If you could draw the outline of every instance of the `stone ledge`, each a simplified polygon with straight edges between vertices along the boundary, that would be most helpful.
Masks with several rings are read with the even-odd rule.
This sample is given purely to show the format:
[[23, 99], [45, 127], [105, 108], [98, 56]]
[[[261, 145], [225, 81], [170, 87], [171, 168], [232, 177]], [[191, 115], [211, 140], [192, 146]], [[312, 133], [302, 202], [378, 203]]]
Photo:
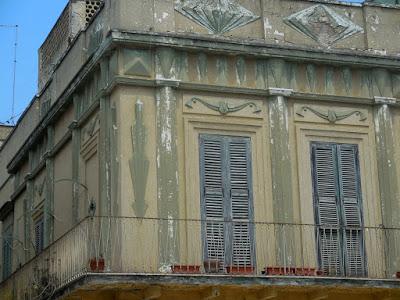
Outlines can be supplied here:
[[72, 281], [56, 291], [51, 299], [56, 299], [79, 290], [94, 290], [97, 286], [112, 288], [130, 289], [134, 286], [180, 286], [184, 287], [193, 286], [199, 288], [213, 286], [223, 287], [228, 286], [234, 286], [250, 288], [275, 287], [295, 291], [300, 289], [309, 288], [313, 290], [317, 288], [345, 291], [351, 291], [355, 293], [361, 293], [364, 289], [369, 292], [380, 293], [390, 290], [396, 293], [400, 292], [400, 281], [389, 279], [347, 278], [310, 277], [270, 276], [254, 276], [252, 275], [246, 276], [209, 275], [159, 274], [120, 273], [88, 273]]

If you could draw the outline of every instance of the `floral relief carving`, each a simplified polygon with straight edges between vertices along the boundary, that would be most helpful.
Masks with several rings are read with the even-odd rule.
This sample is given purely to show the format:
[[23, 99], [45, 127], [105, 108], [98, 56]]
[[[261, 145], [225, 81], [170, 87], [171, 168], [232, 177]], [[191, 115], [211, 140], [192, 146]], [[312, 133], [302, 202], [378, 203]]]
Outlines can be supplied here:
[[309, 111], [316, 115], [317, 116], [332, 123], [336, 123], [338, 121], [343, 120], [350, 117], [350, 116], [355, 115], [359, 117], [359, 121], [363, 122], [367, 119], [366, 115], [362, 112], [358, 110], [351, 111], [347, 112], [339, 112], [332, 110], [328, 109], [327, 111], [324, 111], [307, 106], [303, 106], [296, 111], [296, 114], [301, 117], [305, 117], [305, 113]]
[[185, 106], [191, 109], [193, 109], [193, 104], [200, 103], [211, 110], [219, 112], [221, 115], [225, 115], [231, 113], [239, 111], [247, 107], [249, 107], [253, 109], [253, 114], [260, 113], [261, 109], [257, 106], [257, 104], [253, 102], [249, 102], [236, 106], [232, 106], [228, 103], [225, 101], [221, 101], [216, 105], [196, 97], [193, 97], [185, 103]]

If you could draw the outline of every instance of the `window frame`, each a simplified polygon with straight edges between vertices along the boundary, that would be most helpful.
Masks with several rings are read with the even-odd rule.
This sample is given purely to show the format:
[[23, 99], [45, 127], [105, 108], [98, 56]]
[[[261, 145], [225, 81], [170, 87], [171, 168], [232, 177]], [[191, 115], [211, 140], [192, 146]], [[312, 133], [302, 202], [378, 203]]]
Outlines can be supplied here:
[[[359, 160], [360, 170], [363, 175], [361, 178], [362, 206], [364, 213], [364, 226], [370, 228], [379, 228], [382, 223], [379, 188], [377, 173], [378, 168], [376, 158], [376, 152], [374, 131], [369, 126], [338, 125], [333, 127], [329, 124], [318, 124], [307, 122], [296, 122], [294, 126], [294, 138], [296, 141], [296, 148], [292, 150], [296, 153], [297, 176], [297, 180], [299, 211], [299, 219], [301, 224], [307, 224], [307, 228], [311, 227], [315, 220], [314, 215], [312, 189], [312, 176], [304, 176], [304, 174], [311, 174], [310, 142], [315, 140], [327, 142], [355, 144], [359, 146]], [[368, 257], [374, 257], [374, 263], [367, 265], [368, 276], [372, 277], [385, 276], [385, 261], [382, 253], [383, 245], [379, 234], [365, 234], [365, 248], [368, 253]], [[310, 267], [318, 268], [318, 261], [315, 240], [315, 231], [306, 229], [303, 235], [302, 246], [303, 252], [308, 254], [304, 259], [304, 264]]]

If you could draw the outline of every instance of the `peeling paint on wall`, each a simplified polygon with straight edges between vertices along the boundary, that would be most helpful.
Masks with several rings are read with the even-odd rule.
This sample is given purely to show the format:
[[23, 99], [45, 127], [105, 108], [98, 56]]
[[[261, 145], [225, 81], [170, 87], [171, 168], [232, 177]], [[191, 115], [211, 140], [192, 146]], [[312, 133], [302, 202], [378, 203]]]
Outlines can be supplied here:
[[135, 213], [136, 217], [145, 217], [148, 206], [145, 201], [145, 196], [146, 192], [149, 167], [149, 161], [147, 158], [145, 150], [147, 142], [147, 134], [143, 119], [144, 111], [144, 104], [138, 99], [135, 105], [135, 123], [131, 130], [132, 147], [133, 155], [129, 162], [129, 164], [134, 192], [134, 200], [132, 206]]

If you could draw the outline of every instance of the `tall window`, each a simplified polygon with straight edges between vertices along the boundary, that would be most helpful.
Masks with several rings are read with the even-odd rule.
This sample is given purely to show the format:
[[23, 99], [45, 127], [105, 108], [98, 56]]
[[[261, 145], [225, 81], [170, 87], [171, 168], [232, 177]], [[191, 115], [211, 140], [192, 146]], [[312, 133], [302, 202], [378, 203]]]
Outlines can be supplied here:
[[217, 261], [219, 266], [219, 271], [224, 271], [226, 266], [231, 266], [235, 268], [250, 267], [254, 265], [253, 229], [250, 223], [252, 219], [252, 195], [251, 172], [251, 159], [250, 138], [212, 135], [200, 135], [201, 204], [202, 210], [202, 218], [207, 221], [203, 224], [204, 252], [204, 262]]
[[43, 250], [44, 246], [44, 222], [43, 215], [42, 215], [36, 219], [35, 222], [35, 229], [34, 227], [35, 235], [35, 249], [37, 254], [41, 252]]
[[364, 248], [363, 225], [361, 198], [360, 176], [357, 145], [313, 142], [311, 146], [312, 150], [312, 168], [314, 201], [317, 245], [320, 267], [324, 274], [334, 276], [366, 276], [366, 261]]
[[12, 232], [13, 230], [11, 225], [10, 224], [3, 232], [3, 243], [2, 247], [3, 253], [3, 279], [7, 278], [11, 274], [12, 270], [12, 248], [13, 236]]

